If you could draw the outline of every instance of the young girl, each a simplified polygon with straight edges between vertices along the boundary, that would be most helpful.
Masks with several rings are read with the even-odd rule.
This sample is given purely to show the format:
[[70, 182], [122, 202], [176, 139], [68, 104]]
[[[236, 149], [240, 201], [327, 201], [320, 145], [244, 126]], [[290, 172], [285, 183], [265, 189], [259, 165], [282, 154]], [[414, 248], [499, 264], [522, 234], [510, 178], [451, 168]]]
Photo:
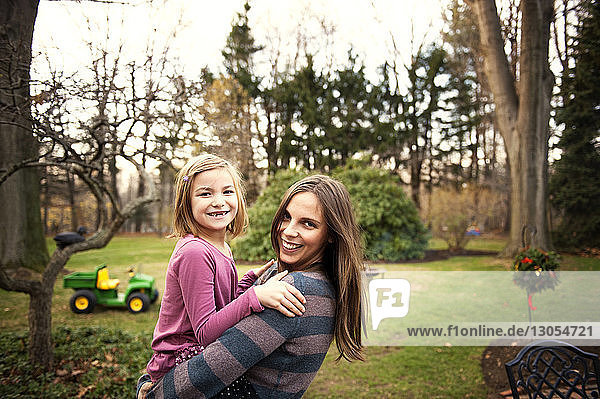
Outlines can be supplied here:
[[273, 262], [248, 272], [239, 283], [236, 269], [231, 251], [225, 240], [227, 235], [233, 238], [241, 234], [247, 223], [247, 214], [240, 174], [230, 163], [216, 156], [207, 154], [193, 158], [183, 167], [177, 176], [175, 206], [173, 220], [173, 236], [179, 237], [168, 265], [161, 307], [152, 342], [153, 355], [147, 366], [147, 371], [154, 383], [176, 365], [201, 352], [203, 348], [215, 340], [226, 330], [253, 312], [261, 312], [266, 307], [274, 308], [289, 317], [302, 314], [304, 298], [297, 289], [281, 280], [283, 272], [261, 287], [251, 287], [254, 282]]
[[363, 262], [360, 236], [347, 189], [339, 182], [326, 176], [314, 175], [301, 180], [288, 189], [274, 217], [271, 230], [271, 242], [280, 260], [260, 280], [279, 270], [286, 270], [291, 273], [284, 278], [306, 295], [306, 311], [302, 316], [291, 319], [269, 309], [243, 319], [197, 356], [176, 367], [155, 384], [145, 398], [163, 398], [167, 399], [200, 397], [275, 398], [301, 398], [320, 367], [334, 337], [341, 357], [350, 360], [362, 360], [361, 323], [361, 277]]

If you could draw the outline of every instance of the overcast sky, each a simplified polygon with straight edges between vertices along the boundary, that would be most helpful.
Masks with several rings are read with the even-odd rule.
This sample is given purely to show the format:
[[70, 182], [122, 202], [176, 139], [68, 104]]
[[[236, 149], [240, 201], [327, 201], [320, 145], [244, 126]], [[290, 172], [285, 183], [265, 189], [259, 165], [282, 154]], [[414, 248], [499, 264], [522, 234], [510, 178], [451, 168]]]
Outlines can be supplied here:
[[[143, 53], [149, 37], [153, 37], [158, 46], [176, 30], [177, 36], [173, 41], [171, 55], [179, 60], [192, 77], [206, 64], [213, 71], [219, 71], [222, 64], [221, 53], [236, 13], [242, 10], [244, 0], [199, 1], [179, 0], [156, 0], [152, 2], [135, 1], [128, 5], [108, 5], [82, 1], [41, 1], [34, 36], [34, 49], [49, 54], [54, 61], [67, 69], [77, 70], [79, 64], [86, 61], [83, 44], [86, 40], [99, 41], [108, 37], [113, 44], [123, 42], [129, 57]], [[365, 63], [371, 76], [375, 68], [391, 57], [392, 47], [390, 37], [394, 36], [403, 62], [409, 62], [411, 51], [425, 37], [427, 41], [435, 40], [442, 25], [441, 12], [445, 0], [313, 0], [297, 1], [275, 0], [256, 0], [251, 2], [250, 25], [256, 41], [270, 49], [274, 48], [273, 40], [277, 39], [283, 52], [291, 52], [300, 25], [307, 34], [319, 35], [318, 21], [322, 20], [335, 28], [332, 45], [328, 47], [324, 41], [313, 39], [309, 44], [309, 51], [316, 52], [333, 59], [334, 63], [346, 61], [348, 49], [352, 46]], [[267, 58], [269, 54], [266, 50], [263, 55], [264, 60], [257, 66], [266, 72], [270, 67]], [[416, 43], [411, 45], [411, 37]]]

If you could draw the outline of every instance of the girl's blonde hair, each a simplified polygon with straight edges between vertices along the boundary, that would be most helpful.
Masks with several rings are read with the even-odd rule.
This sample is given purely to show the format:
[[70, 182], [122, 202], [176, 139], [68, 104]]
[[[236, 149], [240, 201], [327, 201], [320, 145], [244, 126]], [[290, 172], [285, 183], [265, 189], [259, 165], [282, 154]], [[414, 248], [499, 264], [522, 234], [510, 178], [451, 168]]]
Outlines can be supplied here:
[[[339, 358], [343, 357], [348, 360], [364, 360], [362, 353], [361, 328], [362, 286], [363, 254], [359, 228], [357, 224], [348, 192], [343, 184], [329, 177], [321, 175], [315, 175], [304, 178], [292, 185], [286, 192], [274, 217], [271, 228], [271, 242], [276, 254], [279, 254], [279, 241], [280, 227], [285, 215], [287, 206], [295, 195], [302, 192], [309, 192], [314, 194], [320, 202], [327, 227], [327, 238], [324, 244], [326, 246], [323, 258], [326, 274], [336, 291], [336, 310], [334, 334], [337, 347], [340, 353]], [[291, 266], [282, 263], [285, 269]]]
[[203, 154], [190, 159], [177, 174], [175, 186], [175, 198], [173, 220], [173, 229], [172, 236], [177, 237], [182, 237], [190, 233], [196, 236], [202, 235], [202, 228], [194, 218], [191, 206], [191, 201], [192, 195], [191, 191], [194, 178], [197, 174], [215, 169], [222, 168], [226, 170], [231, 176], [233, 181], [238, 203], [237, 214], [234, 219], [227, 227], [230, 238], [234, 238], [243, 233], [248, 224], [248, 216], [246, 206], [245, 191], [241, 174], [236, 167], [224, 159], [212, 154]]

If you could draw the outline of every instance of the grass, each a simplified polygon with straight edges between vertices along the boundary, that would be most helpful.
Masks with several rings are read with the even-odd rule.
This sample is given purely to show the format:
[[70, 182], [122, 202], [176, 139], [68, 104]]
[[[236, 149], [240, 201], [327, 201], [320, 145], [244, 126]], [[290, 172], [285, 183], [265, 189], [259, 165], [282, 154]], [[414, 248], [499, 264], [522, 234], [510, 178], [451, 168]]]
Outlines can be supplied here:
[[[474, 237], [469, 240], [465, 248], [469, 250], [495, 251], [497, 252], [503, 249], [506, 244], [506, 239], [499, 237], [495, 237], [477, 236], [479, 237]], [[439, 250], [447, 249], [448, 247], [447, 243], [443, 240], [438, 238], [431, 238], [429, 242], [428, 249]]]
[[[485, 397], [486, 391], [482, 375], [480, 359], [483, 347], [366, 347], [366, 362], [336, 362], [337, 352], [333, 345], [323, 366], [304, 397], [311, 398], [360, 397], [452, 398]], [[142, 369], [151, 352], [147, 346], [157, 319], [159, 308], [158, 303], [151, 306], [148, 312], [133, 316], [124, 308], [104, 308], [98, 305], [92, 315], [74, 315], [69, 308], [69, 301], [72, 291], [62, 287], [62, 277], [56, 283], [52, 311], [55, 334], [64, 334], [61, 329], [72, 329], [77, 331], [114, 329], [124, 331], [123, 346], [116, 342], [103, 345], [111, 350], [115, 345], [122, 351], [128, 352], [128, 340], [145, 343], [143, 347], [135, 347], [136, 355], [125, 360], [127, 373], [133, 374]], [[112, 278], [120, 278], [122, 286], [126, 285], [128, 267], [133, 266], [156, 278], [157, 286], [162, 294], [166, 266], [175, 241], [154, 236], [124, 236], [115, 237], [107, 247], [74, 255], [65, 267], [69, 271], [89, 271], [102, 262], [107, 264]], [[491, 256], [457, 256], [446, 260], [422, 263], [377, 264], [372, 266], [392, 271], [415, 270], [509, 270], [512, 261]], [[0, 331], [22, 334], [28, 329], [27, 315], [28, 298], [25, 294], [0, 291]], [[562, 259], [562, 268], [566, 270], [600, 270], [600, 259], [587, 258], [565, 255]], [[503, 239], [476, 237], [469, 242], [467, 249], [494, 251], [500, 250], [504, 244]], [[117, 377], [115, 388], [123, 389], [135, 376]], [[444, 242], [432, 240], [430, 249], [444, 249]], [[241, 264], [239, 271], [241, 275], [253, 266]], [[87, 352], [101, 351], [102, 344], [95, 344]], [[85, 387], [82, 379], [73, 382]], [[53, 243], [49, 239], [49, 248], [53, 251]]]
[[462, 347], [458, 348], [436, 347], [366, 347], [367, 361], [348, 363], [344, 361], [335, 362], [338, 353], [333, 347], [329, 352], [322, 367], [306, 394], [306, 398], [343, 398], [347, 397], [370, 398], [478, 398], [485, 397], [486, 393], [480, 366], [480, 359], [483, 347]]

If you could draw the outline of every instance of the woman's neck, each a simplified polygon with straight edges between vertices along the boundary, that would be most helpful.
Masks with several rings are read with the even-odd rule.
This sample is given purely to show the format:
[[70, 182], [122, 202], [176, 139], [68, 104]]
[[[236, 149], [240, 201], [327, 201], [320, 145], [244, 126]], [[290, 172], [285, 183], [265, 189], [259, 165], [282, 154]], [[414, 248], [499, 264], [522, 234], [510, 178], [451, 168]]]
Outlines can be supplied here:
[[296, 272], [323, 271], [324, 269], [324, 264], [321, 260], [308, 264], [300, 266], [291, 266], [289, 265], [285, 266], [280, 263], [279, 263], [278, 267], [278, 271], [280, 272], [284, 270], [287, 270], [291, 272]]

